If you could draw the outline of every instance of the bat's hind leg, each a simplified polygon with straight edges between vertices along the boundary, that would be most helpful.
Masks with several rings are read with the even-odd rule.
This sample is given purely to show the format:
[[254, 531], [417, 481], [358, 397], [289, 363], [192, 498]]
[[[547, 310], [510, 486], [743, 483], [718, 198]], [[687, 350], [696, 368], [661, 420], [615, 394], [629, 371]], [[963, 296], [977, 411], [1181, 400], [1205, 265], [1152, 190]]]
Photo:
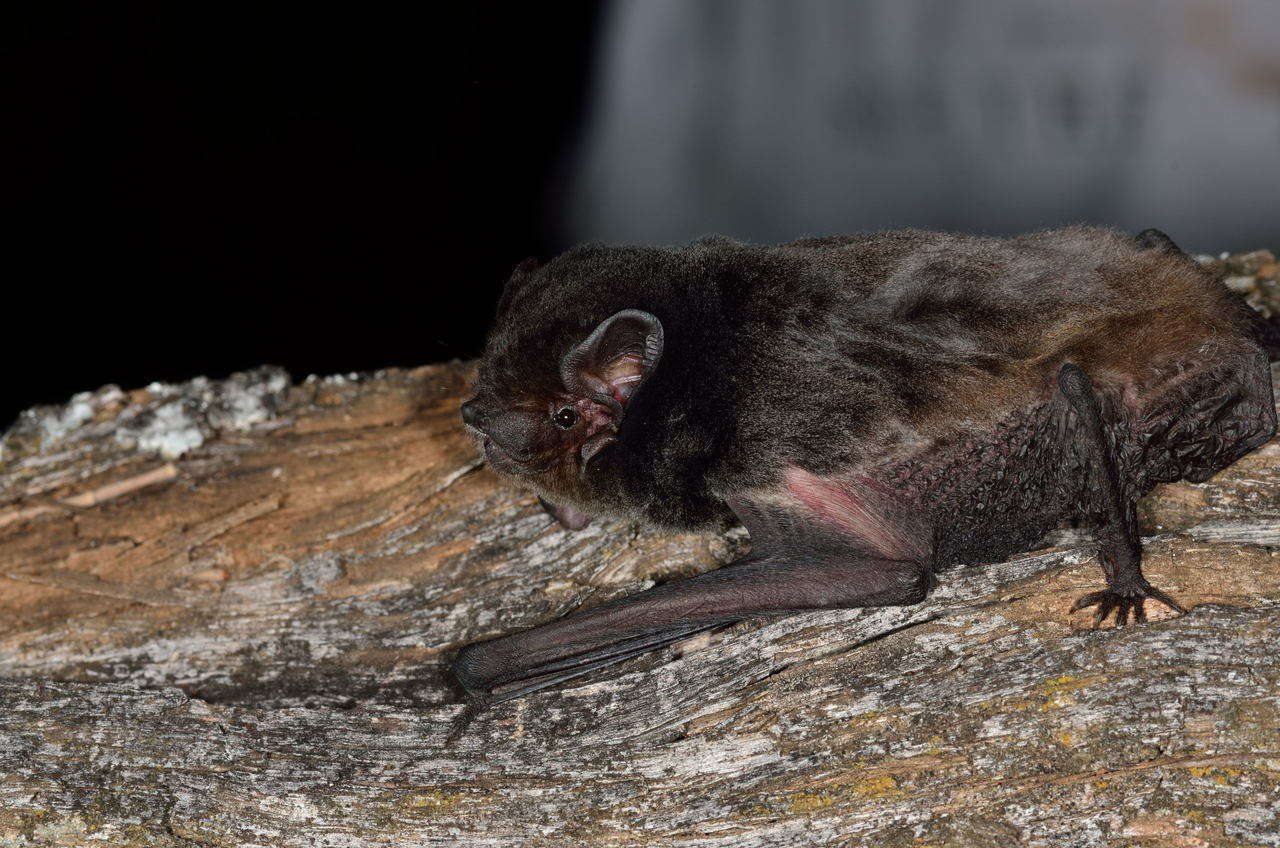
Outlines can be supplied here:
[[1074, 447], [1078, 450], [1087, 467], [1091, 512], [1099, 516], [1096, 532], [1099, 547], [1098, 558], [1107, 580], [1107, 589], [1087, 594], [1077, 600], [1070, 611], [1097, 606], [1092, 626], [1097, 627], [1114, 612], [1117, 626], [1128, 624], [1130, 613], [1137, 622], [1146, 622], [1144, 603], [1146, 598], [1152, 598], [1180, 613], [1187, 612], [1177, 601], [1148, 582], [1141, 571], [1142, 549], [1137, 527], [1135, 502], [1125, 496], [1114, 453], [1103, 424], [1103, 413], [1095, 390], [1087, 375], [1077, 366], [1069, 363], [1063, 365], [1059, 373], [1059, 387], [1078, 415]]

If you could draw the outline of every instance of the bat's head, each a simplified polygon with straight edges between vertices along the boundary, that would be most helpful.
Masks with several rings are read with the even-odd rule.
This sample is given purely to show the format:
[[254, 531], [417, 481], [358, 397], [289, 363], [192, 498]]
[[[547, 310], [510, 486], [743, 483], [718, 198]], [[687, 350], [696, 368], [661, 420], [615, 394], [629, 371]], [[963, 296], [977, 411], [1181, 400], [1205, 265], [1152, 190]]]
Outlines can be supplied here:
[[655, 369], [663, 351], [663, 329], [658, 317], [640, 309], [625, 308], [596, 316], [591, 303], [577, 302], [574, 306], [554, 308], [537, 299], [512, 305], [512, 291], [532, 269], [522, 265], [509, 284], [480, 367], [475, 396], [461, 406], [462, 418], [481, 442], [491, 468], [532, 488], [559, 503], [586, 504], [585, 485], [594, 458], [617, 440], [624, 415], [635, 393]]

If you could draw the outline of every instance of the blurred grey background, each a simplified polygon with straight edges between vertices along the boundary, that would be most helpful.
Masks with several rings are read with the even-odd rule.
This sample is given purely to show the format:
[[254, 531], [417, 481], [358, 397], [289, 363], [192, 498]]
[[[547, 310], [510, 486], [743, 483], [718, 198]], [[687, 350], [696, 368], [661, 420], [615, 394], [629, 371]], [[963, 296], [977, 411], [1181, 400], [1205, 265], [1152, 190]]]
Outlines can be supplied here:
[[613, 0], [600, 23], [582, 131], [558, 170], [553, 197], [564, 197], [563, 241], [681, 243], [711, 231], [755, 241], [906, 226], [1008, 234], [1079, 220], [1135, 230], [1158, 226], [1191, 250], [1280, 248], [1280, 3], [1270, 0]]

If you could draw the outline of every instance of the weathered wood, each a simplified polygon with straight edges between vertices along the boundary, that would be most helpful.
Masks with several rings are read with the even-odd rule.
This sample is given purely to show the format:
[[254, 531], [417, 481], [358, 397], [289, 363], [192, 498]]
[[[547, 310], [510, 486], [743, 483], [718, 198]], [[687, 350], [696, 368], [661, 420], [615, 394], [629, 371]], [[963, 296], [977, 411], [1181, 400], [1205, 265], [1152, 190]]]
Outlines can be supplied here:
[[[742, 533], [661, 535], [615, 522], [570, 534], [484, 468], [456, 418], [471, 366], [456, 364], [346, 378], [311, 379], [295, 387], [276, 369], [127, 393], [109, 388], [22, 417], [0, 447], [0, 845], [298, 845], [993, 846], [1280, 845], [1280, 441], [1204, 484], [1162, 487], [1143, 504], [1149, 577], [1194, 610], [1178, 620], [1153, 607], [1150, 626], [1088, 631], [1088, 612], [1067, 615], [1071, 600], [1102, 582], [1089, 548], [1051, 549], [1001, 564], [949, 570], [928, 603], [905, 609], [820, 613], [746, 624], [690, 641], [567, 688], [494, 707], [452, 745], [445, 741], [461, 708], [444, 671], [457, 646], [729, 561], [747, 544]], [[1274, 287], [1275, 263], [1254, 262], [1257, 288]]]

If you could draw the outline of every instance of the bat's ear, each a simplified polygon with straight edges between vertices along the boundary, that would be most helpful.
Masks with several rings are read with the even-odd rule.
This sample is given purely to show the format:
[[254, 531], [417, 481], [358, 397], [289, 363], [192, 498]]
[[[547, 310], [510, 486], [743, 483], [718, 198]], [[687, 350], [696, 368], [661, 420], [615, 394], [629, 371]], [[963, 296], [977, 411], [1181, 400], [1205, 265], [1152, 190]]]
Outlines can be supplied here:
[[561, 361], [561, 375], [564, 385], [570, 392], [583, 396], [606, 396], [624, 406], [638, 387], [655, 369], [663, 349], [663, 331], [661, 323], [653, 314], [637, 309], [626, 309], [615, 314], [598, 325], [588, 337], [565, 354]]
[[537, 268], [539, 264], [535, 257], [527, 257], [515, 266], [511, 275], [503, 290], [497, 309], [497, 315], [501, 316], [506, 312], [515, 296], [522, 286], [532, 275]]

